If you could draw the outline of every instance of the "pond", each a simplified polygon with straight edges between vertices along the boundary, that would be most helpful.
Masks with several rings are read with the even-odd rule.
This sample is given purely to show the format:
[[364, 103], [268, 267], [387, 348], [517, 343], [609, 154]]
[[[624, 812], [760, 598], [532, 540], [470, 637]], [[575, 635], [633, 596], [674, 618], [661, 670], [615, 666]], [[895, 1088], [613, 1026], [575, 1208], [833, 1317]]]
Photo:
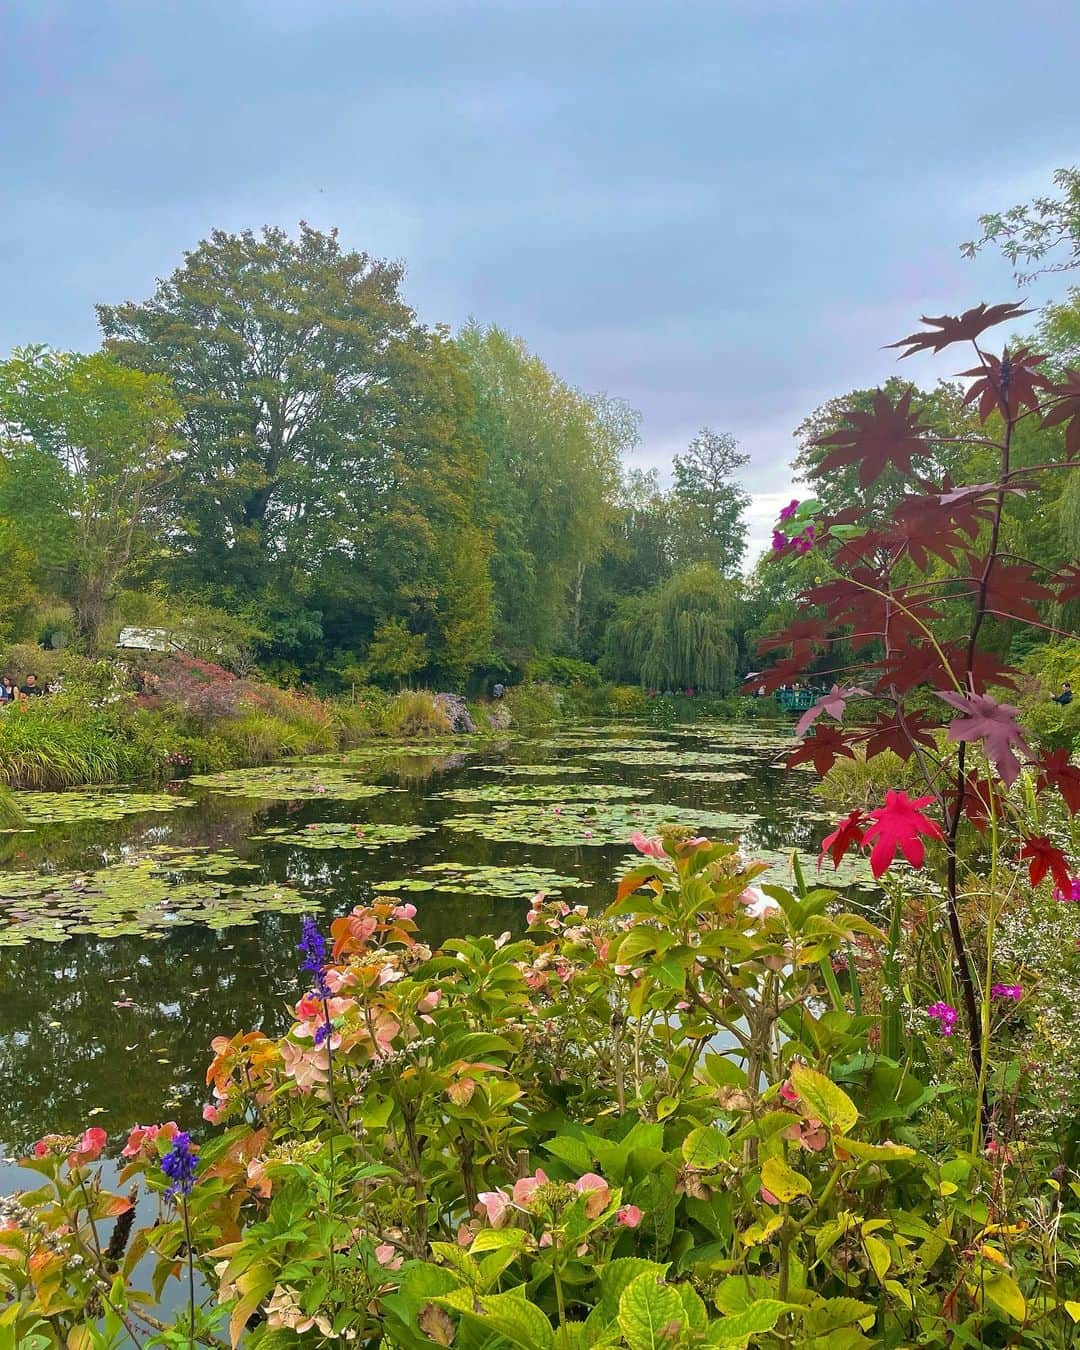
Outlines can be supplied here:
[[[300, 992], [295, 949], [303, 912], [329, 919], [383, 893], [414, 901], [425, 942], [476, 932], [523, 932], [529, 897], [539, 889], [597, 909], [607, 903], [634, 829], [652, 832], [665, 820], [717, 837], [742, 834], [748, 853], [772, 863], [775, 878], [787, 878], [786, 850], [798, 849], [811, 867], [830, 818], [810, 790], [814, 775], [782, 768], [791, 728], [706, 723], [658, 728], [637, 722], [560, 728], [535, 735], [362, 749], [278, 766], [197, 777], [166, 788], [21, 794], [27, 828], [0, 836], [0, 1140], [15, 1151], [48, 1131], [74, 1132], [93, 1122], [112, 1132], [172, 1116], [187, 1126], [200, 1122], [210, 1041], [216, 1035], [256, 1027], [280, 1035]], [[852, 887], [868, 886], [869, 877], [852, 864], [839, 878]]]

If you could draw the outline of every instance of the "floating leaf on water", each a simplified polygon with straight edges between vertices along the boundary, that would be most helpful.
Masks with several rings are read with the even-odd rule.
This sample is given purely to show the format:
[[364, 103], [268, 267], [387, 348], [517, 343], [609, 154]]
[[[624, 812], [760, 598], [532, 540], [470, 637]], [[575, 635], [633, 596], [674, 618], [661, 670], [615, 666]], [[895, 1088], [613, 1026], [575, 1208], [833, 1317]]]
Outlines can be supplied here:
[[448, 862], [424, 866], [412, 877], [375, 883], [374, 889], [380, 892], [403, 893], [435, 890], [446, 893], [472, 894], [497, 898], [525, 898], [541, 891], [553, 896], [568, 888], [579, 888], [590, 884], [577, 878], [530, 866], [515, 867], [511, 866], [473, 865]]
[[303, 827], [274, 827], [251, 837], [254, 841], [291, 845], [314, 849], [360, 849], [373, 850], [389, 844], [409, 842], [431, 832], [428, 826], [369, 823], [358, 824], [333, 822], [321, 822]]
[[479, 771], [503, 774], [507, 776], [542, 777], [584, 774], [590, 771], [586, 766], [549, 762], [532, 764], [483, 764], [471, 766]]
[[513, 804], [519, 802], [559, 802], [577, 800], [601, 801], [622, 798], [633, 798], [651, 794], [648, 789], [618, 785], [583, 783], [561, 783], [557, 784], [512, 785], [487, 785], [449, 790], [434, 794], [441, 798], [465, 802], [489, 802]]
[[672, 770], [662, 774], [663, 778], [694, 782], [714, 783], [744, 781], [751, 779], [751, 774], [735, 771], [702, 771]]
[[119, 790], [72, 790], [56, 792], [27, 792], [18, 794], [19, 809], [29, 825], [72, 823], [84, 820], [117, 820], [129, 815], [156, 812], [167, 812], [194, 805], [193, 799], [167, 792], [135, 792]]
[[322, 799], [356, 800], [399, 790], [390, 786], [360, 782], [354, 775], [337, 768], [319, 765], [290, 765], [231, 770], [194, 776], [188, 780], [192, 785], [230, 796], [274, 800]]
[[499, 806], [484, 814], [453, 816], [442, 823], [450, 829], [475, 833], [491, 841], [552, 846], [599, 846], [626, 843], [634, 831], [653, 833], [665, 824], [682, 826], [707, 833], [732, 833], [756, 817], [748, 813], [732, 814], [703, 809], [652, 803], [637, 805], [618, 803], [573, 803], [560, 807], [515, 805]]
[[666, 766], [724, 764], [729, 765], [744, 758], [735, 750], [721, 752], [707, 749], [689, 749], [683, 750], [671, 749], [650, 751], [620, 750], [590, 752], [585, 756], [590, 762], [619, 764], [629, 766], [662, 767]]

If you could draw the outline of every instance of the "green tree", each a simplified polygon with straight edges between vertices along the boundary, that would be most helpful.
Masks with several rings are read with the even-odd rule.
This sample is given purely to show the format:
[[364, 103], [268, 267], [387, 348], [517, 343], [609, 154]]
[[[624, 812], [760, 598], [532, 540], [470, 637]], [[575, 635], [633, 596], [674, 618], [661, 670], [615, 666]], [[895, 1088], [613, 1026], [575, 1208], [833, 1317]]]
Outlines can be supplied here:
[[586, 573], [606, 548], [618, 481], [619, 453], [636, 440], [638, 418], [621, 404], [600, 396], [587, 396], [567, 386], [519, 341], [498, 329], [469, 324], [458, 337], [478, 399], [475, 428], [486, 454], [485, 512], [494, 536], [492, 572], [496, 618], [495, 654], [522, 665], [534, 652], [549, 652], [562, 642], [572, 646], [580, 626]]
[[[1040, 195], [1029, 204], [1018, 204], [1002, 212], [987, 213], [978, 218], [982, 233], [980, 239], [962, 244], [961, 249], [965, 256], [972, 257], [989, 245], [996, 245], [1016, 270], [1017, 283], [1024, 286], [1043, 273], [1070, 270], [1080, 266], [1080, 166], [1055, 170], [1052, 180], [1061, 193], [1059, 197]], [[1021, 271], [1021, 264], [1034, 269], [1027, 272]]]
[[685, 568], [699, 562], [707, 562], [725, 576], [737, 575], [745, 551], [747, 527], [742, 515], [751, 500], [749, 494], [735, 482], [735, 475], [749, 463], [749, 456], [739, 452], [737, 442], [732, 436], [704, 428], [690, 444], [686, 452], [673, 458], [673, 483], [670, 500], [676, 566]]
[[[454, 622], [453, 570], [441, 541], [473, 521], [484, 456], [473, 430], [474, 399], [460, 352], [443, 331], [423, 328], [399, 294], [403, 267], [342, 248], [336, 230], [325, 234], [302, 223], [296, 238], [279, 229], [210, 234], [147, 302], [98, 307], [108, 349], [130, 367], [171, 373], [184, 411], [184, 446], [180, 457], [170, 571], [175, 584], [232, 608], [254, 608], [253, 617], [273, 634], [273, 656], [315, 670], [330, 650], [360, 654], [386, 616], [402, 616], [414, 632], [424, 632], [433, 661], [442, 657], [441, 623]], [[483, 530], [469, 540], [485, 566], [490, 544]], [[475, 592], [464, 598], [474, 616], [483, 603]], [[454, 662], [460, 664], [461, 641], [455, 637]]]
[[377, 682], [388, 680], [400, 687], [411, 676], [424, 667], [428, 660], [427, 643], [424, 634], [412, 634], [402, 618], [390, 618], [383, 622], [375, 632], [367, 653], [365, 668], [367, 674]]
[[53, 573], [72, 604], [77, 629], [92, 650], [107, 609], [123, 580], [156, 551], [166, 518], [166, 490], [172, 471], [180, 409], [164, 376], [132, 371], [101, 354], [85, 356], [27, 347], [0, 365], [0, 433], [5, 464], [0, 480], [0, 516], [14, 522], [21, 542], [33, 551], [43, 571]]

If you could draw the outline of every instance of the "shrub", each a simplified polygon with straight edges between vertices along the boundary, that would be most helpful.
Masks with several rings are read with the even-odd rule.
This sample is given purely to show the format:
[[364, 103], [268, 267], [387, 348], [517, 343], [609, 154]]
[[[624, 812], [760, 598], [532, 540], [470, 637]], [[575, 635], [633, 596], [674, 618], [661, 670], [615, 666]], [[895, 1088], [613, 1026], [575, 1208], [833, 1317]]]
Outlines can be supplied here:
[[508, 687], [505, 692], [503, 702], [509, 710], [512, 726], [526, 730], [544, 726], [562, 717], [562, 701], [558, 691], [551, 685], [525, 683]]
[[380, 707], [376, 708], [373, 720], [373, 727], [378, 734], [394, 738], [449, 736], [453, 730], [446, 709], [438, 703], [434, 694], [426, 690], [403, 690], [389, 699]]
[[598, 669], [590, 663], [563, 656], [549, 655], [535, 658], [528, 663], [525, 669], [525, 680], [530, 683], [544, 683], [563, 686], [579, 685], [589, 688], [597, 688], [603, 681]]

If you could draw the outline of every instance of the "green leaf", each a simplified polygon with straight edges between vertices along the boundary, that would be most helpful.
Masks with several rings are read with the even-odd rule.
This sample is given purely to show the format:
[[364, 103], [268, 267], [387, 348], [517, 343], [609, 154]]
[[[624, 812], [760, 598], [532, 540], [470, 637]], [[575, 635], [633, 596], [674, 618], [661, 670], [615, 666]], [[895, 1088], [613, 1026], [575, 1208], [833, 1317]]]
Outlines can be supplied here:
[[785, 1312], [798, 1311], [798, 1306], [773, 1299], [760, 1299], [738, 1314], [724, 1318], [710, 1328], [709, 1344], [720, 1345], [741, 1341], [745, 1342], [750, 1337], [770, 1331]]
[[[555, 1344], [552, 1329], [547, 1317], [540, 1308], [514, 1292], [484, 1296], [473, 1308], [457, 1308], [463, 1321], [467, 1321], [489, 1332], [493, 1331], [520, 1350], [552, 1350]], [[454, 1304], [446, 1299], [439, 1299], [435, 1302], [454, 1308]]]
[[593, 1170], [593, 1154], [589, 1146], [581, 1140], [567, 1136], [559, 1136], [546, 1142], [543, 1146], [544, 1150], [573, 1168], [580, 1174]]
[[655, 1274], [647, 1273], [637, 1277], [625, 1288], [620, 1299], [617, 1321], [630, 1350], [663, 1350], [670, 1347], [687, 1323], [687, 1313], [679, 1296], [671, 1286], [659, 1282]]
[[887, 1246], [881, 1239], [868, 1235], [864, 1232], [862, 1236], [862, 1242], [871, 1266], [879, 1280], [883, 1279], [891, 1264], [891, 1255]]
[[806, 1110], [840, 1134], [847, 1134], [858, 1120], [858, 1111], [851, 1099], [829, 1079], [819, 1072], [804, 1065], [796, 1064], [791, 1069], [791, 1082]]
[[682, 1150], [683, 1157], [687, 1165], [701, 1171], [708, 1171], [718, 1166], [730, 1153], [730, 1147], [726, 1134], [712, 1126], [701, 1126], [690, 1131], [683, 1143]]
[[783, 1203], [787, 1203], [801, 1195], [806, 1196], [811, 1194], [812, 1188], [809, 1179], [793, 1170], [780, 1156], [776, 1155], [767, 1158], [762, 1168], [762, 1184]]
[[1014, 1279], [1004, 1271], [998, 1271], [984, 1279], [981, 1286], [984, 1297], [992, 1301], [998, 1308], [1015, 1321], [1023, 1322], [1027, 1317], [1026, 1301], [1022, 1292]]
[[501, 1250], [508, 1247], [521, 1248], [525, 1246], [530, 1237], [524, 1230], [515, 1228], [495, 1229], [488, 1228], [480, 1231], [471, 1242], [469, 1250], [472, 1255], [490, 1251]]
[[600, 1304], [605, 1320], [610, 1322], [615, 1319], [623, 1292], [632, 1281], [644, 1274], [651, 1274], [655, 1280], [665, 1276], [669, 1267], [667, 1263], [660, 1264], [640, 1258], [629, 1257], [612, 1260], [604, 1266], [600, 1277], [601, 1299]]

